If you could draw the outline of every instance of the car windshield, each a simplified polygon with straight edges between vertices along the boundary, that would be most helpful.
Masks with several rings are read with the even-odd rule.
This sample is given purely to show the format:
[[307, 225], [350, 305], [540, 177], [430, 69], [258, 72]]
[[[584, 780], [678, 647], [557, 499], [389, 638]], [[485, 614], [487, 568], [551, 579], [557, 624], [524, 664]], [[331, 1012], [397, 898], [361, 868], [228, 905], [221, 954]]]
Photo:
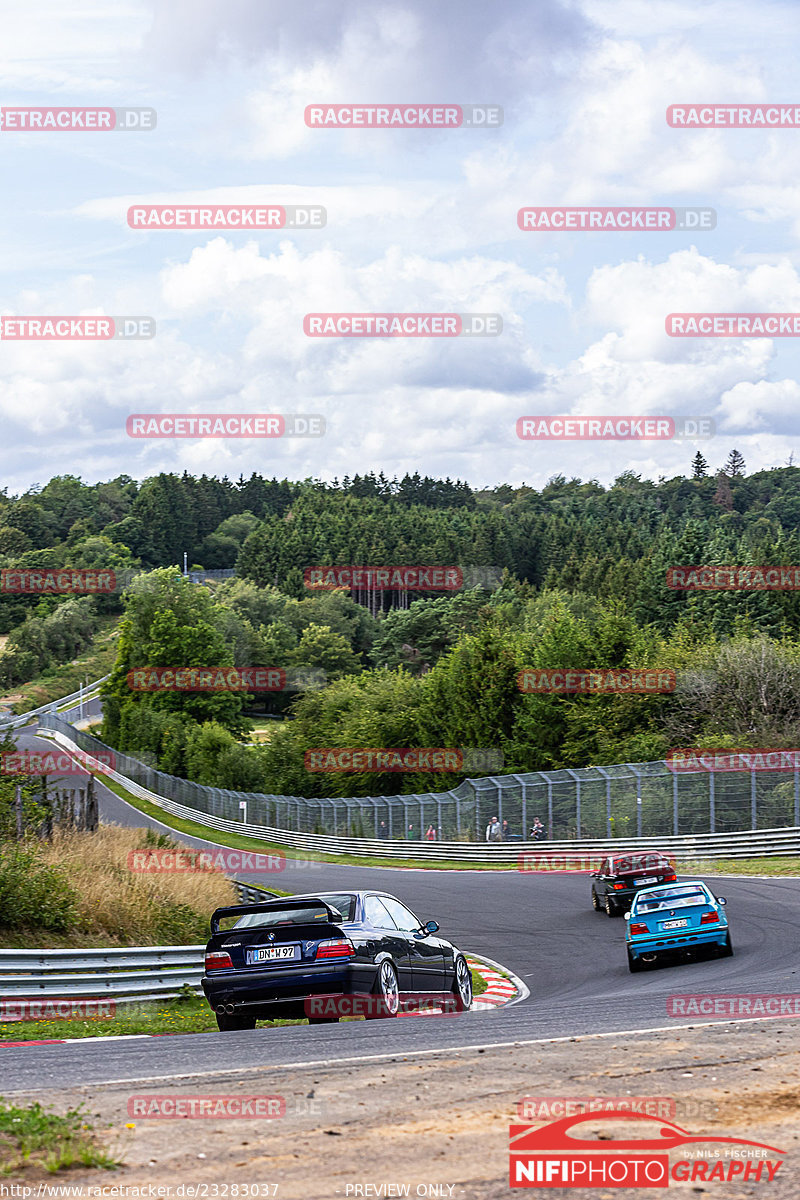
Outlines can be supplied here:
[[[237, 930], [246, 928], [324, 923], [330, 921], [327, 911], [321, 906], [291, 906], [291, 898], [287, 898], [287, 906], [245, 914], [238, 918], [234, 926]], [[355, 896], [348, 894], [322, 894], [319, 898], [340, 914], [343, 921], [353, 920], [355, 908]]]
[[685, 907], [710, 903], [710, 897], [703, 887], [698, 886], [691, 888], [683, 888], [679, 890], [671, 891], [666, 890], [641, 894], [636, 898], [635, 905], [637, 912], [651, 912], [666, 908], [672, 908]]

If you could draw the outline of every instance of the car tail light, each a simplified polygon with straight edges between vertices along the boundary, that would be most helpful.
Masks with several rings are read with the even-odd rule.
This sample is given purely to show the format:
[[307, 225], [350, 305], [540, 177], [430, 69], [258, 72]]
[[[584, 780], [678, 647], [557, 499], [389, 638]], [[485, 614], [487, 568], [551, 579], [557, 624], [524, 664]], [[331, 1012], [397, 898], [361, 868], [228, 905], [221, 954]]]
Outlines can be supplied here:
[[700, 923], [703, 924], [717, 923], [720, 919], [718, 913], [713, 912], [702, 913]]
[[666, 874], [660, 877], [662, 882], [671, 882], [676, 881], [677, 877], [674, 873], [670, 874]]
[[316, 959], [333, 959], [350, 958], [355, 956], [355, 949], [351, 941], [347, 938], [323, 940], [318, 944], [316, 955]]
[[217, 970], [233, 969], [233, 962], [228, 952], [224, 951], [216, 951], [212, 952], [207, 952], [205, 956], [205, 968], [206, 972]]
[[626, 886], [624, 882], [620, 882], [622, 883], [614, 883], [613, 885], [613, 889], [616, 890], [622, 889]]
[[647, 934], [649, 931], [648, 927], [645, 923], [635, 922], [630, 925], [630, 930], [631, 934]]

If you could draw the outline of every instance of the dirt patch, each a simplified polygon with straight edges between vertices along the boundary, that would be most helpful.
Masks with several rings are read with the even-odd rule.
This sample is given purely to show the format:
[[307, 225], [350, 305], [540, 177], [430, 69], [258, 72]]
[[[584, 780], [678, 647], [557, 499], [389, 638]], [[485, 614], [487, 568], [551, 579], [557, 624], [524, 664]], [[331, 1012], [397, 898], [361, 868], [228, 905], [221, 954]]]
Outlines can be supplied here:
[[[192, 1183], [224, 1184], [276, 1184], [279, 1200], [316, 1200], [401, 1194], [477, 1200], [508, 1196], [508, 1125], [521, 1121], [517, 1104], [524, 1096], [653, 1097], [674, 1102], [672, 1121], [695, 1135], [738, 1137], [764, 1142], [788, 1152], [768, 1194], [775, 1200], [794, 1200], [800, 1190], [800, 1153], [797, 1115], [800, 1096], [800, 1027], [773, 1022], [688, 1029], [679, 1041], [674, 1034], [619, 1038], [576, 1039], [568, 1043], [511, 1047], [327, 1067], [258, 1070], [241, 1079], [210, 1078], [201, 1085], [135, 1087], [117, 1085], [45, 1096], [62, 1110], [83, 1100], [108, 1131], [109, 1145], [124, 1146], [125, 1167], [114, 1174], [81, 1170], [69, 1172], [70, 1184], [169, 1185], [175, 1198]], [[199, 1095], [280, 1097], [286, 1113], [279, 1118], [150, 1119], [129, 1115], [128, 1102], [133, 1095], [163, 1094], [175, 1101]], [[705, 1193], [727, 1200], [756, 1196], [764, 1183], [671, 1182], [670, 1189], [681, 1195]], [[617, 1188], [561, 1191], [575, 1200], [634, 1200], [642, 1191]], [[255, 1034], [254, 1056], [268, 1057], [273, 1048]], [[601, 1133], [605, 1125], [599, 1119], [590, 1126]], [[612, 1132], [629, 1136], [629, 1126]]]

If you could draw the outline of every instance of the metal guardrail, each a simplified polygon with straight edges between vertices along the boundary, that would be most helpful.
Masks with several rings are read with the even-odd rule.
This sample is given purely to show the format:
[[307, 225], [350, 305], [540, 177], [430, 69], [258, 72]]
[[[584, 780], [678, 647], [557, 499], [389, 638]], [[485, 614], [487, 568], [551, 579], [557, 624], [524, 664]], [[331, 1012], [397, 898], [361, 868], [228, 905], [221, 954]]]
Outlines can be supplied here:
[[[204, 944], [172, 947], [132, 947], [73, 950], [20, 949], [0, 950], [0, 998], [4, 1010], [20, 1001], [65, 999], [70, 1000], [98, 999], [126, 1003], [166, 1000], [174, 997], [187, 985], [199, 994], [204, 966]], [[262, 900], [274, 898], [276, 894], [249, 883], [233, 880], [241, 903], [257, 903]]]
[[0, 717], [0, 731], [18, 727], [29, 723], [34, 717], [46, 713], [56, 714], [64, 705], [74, 701], [86, 700], [92, 698], [92, 694], [97, 687], [108, 679], [109, 674], [83, 688], [65, 696], [22, 714], [7, 718]]
[[[165, 798], [106, 766], [81, 749], [82, 761], [118, 783], [135, 796], [146, 800], [170, 814], [210, 828], [243, 835], [308, 853], [425, 860], [504, 865], [521, 865], [521, 855], [541, 859], [545, 853], [576, 856], [596, 853], [600, 857], [612, 852], [659, 850], [679, 856], [682, 863], [690, 865], [693, 859], [721, 857], [748, 858], [800, 855], [800, 826], [724, 833], [638, 838], [575, 839], [556, 841], [483, 843], [456, 841], [410, 841], [341, 837], [293, 832], [279, 828], [230, 820], [205, 813]], [[60, 731], [53, 735], [58, 744], [71, 751], [79, 750], [77, 743]]]

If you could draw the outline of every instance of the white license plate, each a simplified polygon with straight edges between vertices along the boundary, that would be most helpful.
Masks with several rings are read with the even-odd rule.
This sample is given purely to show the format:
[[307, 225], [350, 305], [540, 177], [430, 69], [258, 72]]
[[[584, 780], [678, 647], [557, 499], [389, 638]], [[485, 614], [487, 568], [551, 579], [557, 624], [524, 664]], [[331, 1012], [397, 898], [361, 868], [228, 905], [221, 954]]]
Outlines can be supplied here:
[[688, 919], [681, 919], [679, 920], [666, 921], [661, 923], [661, 930], [667, 930], [685, 927], [689, 925]]
[[634, 886], [641, 886], [658, 883], [658, 877], [645, 877], [640, 879], [636, 879], [634, 882]]
[[299, 947], [295, 945], [283, 945], [279, 946], [271, 946], [258, 948], [248, 951], [248, 962], [252, 964], [270, 961], [283, 960], [291, 960], [299, 958]]

